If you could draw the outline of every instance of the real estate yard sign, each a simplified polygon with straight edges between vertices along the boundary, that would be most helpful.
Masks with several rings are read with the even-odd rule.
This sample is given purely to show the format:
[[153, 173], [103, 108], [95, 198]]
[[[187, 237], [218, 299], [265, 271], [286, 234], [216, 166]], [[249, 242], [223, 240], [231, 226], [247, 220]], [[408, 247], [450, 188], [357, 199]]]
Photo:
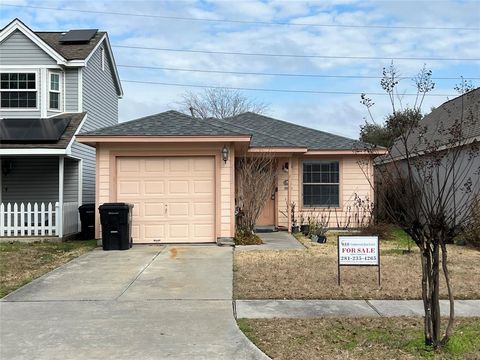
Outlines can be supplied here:
[[380, 287], [380, 260], [379, 241], [378, 236], [367, 236], [345, 235], [338, 235], [338, 285], [340, 285], [340, 266], [378, 266], [378, 284]]

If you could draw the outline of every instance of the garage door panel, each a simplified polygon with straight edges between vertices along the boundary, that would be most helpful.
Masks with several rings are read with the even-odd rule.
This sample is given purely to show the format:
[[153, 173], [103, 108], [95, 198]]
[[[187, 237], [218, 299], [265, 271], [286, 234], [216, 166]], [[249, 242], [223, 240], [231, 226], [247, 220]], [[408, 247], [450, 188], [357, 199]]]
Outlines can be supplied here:
[[193, 190], [195, 194], [213, 194], [214, 187], [213, 180], [193, 180]]
[[194, 204], [193, 205], [193, 216], [207, 216], [214, 215], [214, 204], [210, 202], [198, 202]]
[[190, 159], [188, 158], [172, 158], [168, 159], [168, 169], [170, 174], [174, 175], [177, 173], [189, 173], [190, 171]]
[[144, 241], [142, 242], [157, 242], [164, 241], [165, 237], [165, 225], [163, 224], [145, 224], [144, 227]]
[[183, 217], [187, 217], [190, 215], [189, 212], [190, 203], [188, 202], [182, 202], [184, 203], [170, 201], [168, 204], [168, 217], [170, 218]]
[[139, 196], [140, 194], [140, 183], [137, 181], [119, 181], [118, 184], [118, 194], [124, 196]]
[[145, 180], [144, 183], [144, 195], [161, 195], [165, 194], [165, 185], [164, 181], [151, 181]]
[[151, 172], [158, 173], [165, 173], [165, 161], [167, 160], [160, 158], [156, 158], [148, 159], [148, 158], [144, 160], [145, 168], [145, 172], [148, 173], [153, 173]]
[[160, 218], [165, 217], [165, 207], [164, 203], [158, 202], [147, 202], [149, 203], [144, 203], [144, 213], [143, 215], [145, 218], [160, 217]]
[[168, 195], [175, 194], [188, 194], [190, 193], [189, 186], [189, 181], [187, 180], [169, 180], [168, 183]]
[[215, 162], [213, 157], [138, 157], [136, 158], [118, 158], [117, 173], [117, 200], [135, 204], [133, 212], [133, 233], [134, 241], [138, 243], [181, 242], [215, 242], [214, 220], [215, 216]]
[[137, 173], [140, 171], [140, 167], [141, 163], [136, 160], [135, 158], [122, 158], [122, 161], [118, 164], [118, 168], [122, 173], [122, 175], [127, 175], [124, 173]]

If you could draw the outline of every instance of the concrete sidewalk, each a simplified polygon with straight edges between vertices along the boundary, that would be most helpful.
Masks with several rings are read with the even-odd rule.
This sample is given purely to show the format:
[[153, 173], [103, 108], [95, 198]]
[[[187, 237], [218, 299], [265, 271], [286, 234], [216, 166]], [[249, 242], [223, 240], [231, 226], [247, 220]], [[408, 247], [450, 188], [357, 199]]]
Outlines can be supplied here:
[[[384, 317], [407, 316], [423, 316], [424, 312], [423, 307], [423, 302], [420, 300], [235, 300], [236, 318], [303, 318], [334, 317]], [[459, 317], [480, 317], [480, 300], [457, 300], [455, 303], [455, 315]], [[449, 308], [448, 300], [441, 300], [441, 310], [442, 316], [448, 316]]]
[[235, 248], [236, 251], [243, 251], [266, 250], [306, 250], [305, 246], [301, 243], [292, 235], [287, 232], [283, 231], [276, 231], [274, 232], [260, 232], [256, 234], [263, 240], [263, 244], [259, 245], [237, 245]]
[[99, 360], [162, 359], [269, 359], [252, 344], [239, 329], [235, 321], [232, 306], [232, 248], [213, 246], [135, 246], [129, 251], [107, 251], [95, 250], [80, 257], [30, 283], [0, 300], [0, 359], [46, 359], [50, 360], [79, 359]]

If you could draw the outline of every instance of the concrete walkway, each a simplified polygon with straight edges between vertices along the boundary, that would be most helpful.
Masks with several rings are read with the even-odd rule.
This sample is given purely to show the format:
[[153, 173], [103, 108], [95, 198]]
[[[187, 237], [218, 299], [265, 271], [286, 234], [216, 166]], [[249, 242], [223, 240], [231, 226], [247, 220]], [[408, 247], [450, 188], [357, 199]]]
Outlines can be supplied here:
[[305, 250], [305, 247], [292, 235], [287, 232], [283, 231], [277, 231], [279, 232], [274, 232], [256, 233], [262, 240], [264, 244], [260, 245], [236, 246], [236, 250], [240, 251], [263, 250]]
[[[423, 307], [423, 302], [420, 300], [236, 300], [236, 318], [314, 318], [331, 316], [344, 317], [375, 317], [414, 316], [423, 316], [424, 312]], [[455, 303], [455, 315], [459, 317], [480, 317], [480, 300], [457, 300]], [[440, 304], [442, 316], [448, 316], [449, 306], [448, 301], [442, 299]]]
[[232, 305], [232, 249], [227, 247], [205, 246], [138, 246], [128, 251], [108, 251], [96, 250], [78, 258], [23, 287], [0, 301], [0, 356], [1, 360], [20, 359], [119, 359], [268, 359], [239, 330], [234, 319]]

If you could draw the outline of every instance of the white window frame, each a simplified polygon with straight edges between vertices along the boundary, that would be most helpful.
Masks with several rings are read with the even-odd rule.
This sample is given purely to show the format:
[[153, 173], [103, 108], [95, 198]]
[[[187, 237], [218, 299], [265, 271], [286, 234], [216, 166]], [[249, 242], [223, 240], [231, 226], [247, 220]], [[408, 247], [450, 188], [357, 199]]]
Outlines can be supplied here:
[[[57, 112], [61, 112], [62, 110], [63, 103], [62, 98], [62, 88], [63, 90], [62, 82], [63, 84], [62, 77], [62, 73], [58, 71], [48, 71], [48, 94], [47, 98], [48, 104], [48, 111]], [[59, 103], [58, 109], [56, 108], [51, 108], [50, 105], [50, 94], [51, 92], [59, 94], [58, 97], [58, 105]], [[51, 79], [52, 75], [58, 75], [58, 90], [53, 90], [51, 87]]]
[[4, 70], [0, 71], [0, 74], [7, 73], [35, 73], [35, 89], [1, 89], [0, 87], [0, 92], [19, 91], [31, 92], [36, 91], [36, 108], [11, 108], [7, 107], [7, 108], [2, 107], [0, 102], [0, 110], [3, 112], [12, 112], [25, 111], [23, 112], [32, 111], [39, 111], [40, 109], [39, 98], [39, 94], [40, 90], [38, 85], [40, 80], [39, 71], [37, 70], [12, 69]]
[[[302, 161], [301, 174], [301, 201], [302, 209], [330, 209], [343, 209], [342, 203], [341, 172], [341, 161], [337, 159], [323, 159], [319, 160], [313, 159], [305, 159]], [[339, 200], [337, 205], [332, 205], [328, 206], [324, 205], [305, 205], [304, 198], [304, 185], [320, 185], [318, 186], [327, 185], [333, 185], [338, 186], [338, 200]], [[331, 182], [324, 183], [324, 182], [303, 182], [304, 172], [304, 167], [305, 163], [331, 163], [333, 162], [338, 163], [338, 182], [335, 183]]]

